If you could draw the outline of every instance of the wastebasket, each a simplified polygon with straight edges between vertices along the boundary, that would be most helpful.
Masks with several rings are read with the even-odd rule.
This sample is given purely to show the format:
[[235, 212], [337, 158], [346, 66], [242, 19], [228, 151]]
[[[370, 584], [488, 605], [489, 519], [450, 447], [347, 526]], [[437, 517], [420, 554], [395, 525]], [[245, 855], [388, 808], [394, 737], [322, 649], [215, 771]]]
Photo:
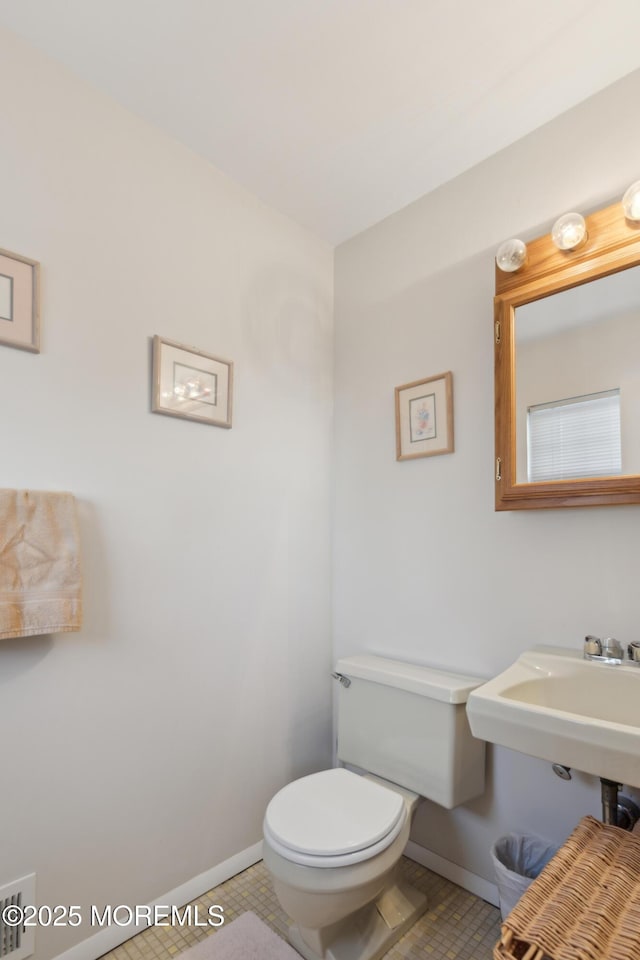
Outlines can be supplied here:
[[555, 854], [558, 848], [536, 836], [512, 833], [504, 836], [497, 840], [491, 849], [499, 895], [501, 914], [503, 921], [529, 886]]

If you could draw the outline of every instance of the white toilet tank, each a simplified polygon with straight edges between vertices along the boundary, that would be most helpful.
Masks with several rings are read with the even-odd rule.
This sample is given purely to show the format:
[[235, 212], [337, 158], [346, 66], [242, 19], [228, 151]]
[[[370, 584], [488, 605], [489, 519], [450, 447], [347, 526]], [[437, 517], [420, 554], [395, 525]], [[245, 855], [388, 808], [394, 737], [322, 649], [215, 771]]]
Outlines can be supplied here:
[[484, 792], [485, 760], [485, 742], [472, 737], [467, 719], [465, 705], [470, 691], [486, 681], [479, 678], [464, 676], [370, 655], [359, 655], [338, 660], [336, 672], [350, 681], [339, 685], [337, 758], [346, 764], [356, 766], [415, 792], [447, 808], [452, 808]]

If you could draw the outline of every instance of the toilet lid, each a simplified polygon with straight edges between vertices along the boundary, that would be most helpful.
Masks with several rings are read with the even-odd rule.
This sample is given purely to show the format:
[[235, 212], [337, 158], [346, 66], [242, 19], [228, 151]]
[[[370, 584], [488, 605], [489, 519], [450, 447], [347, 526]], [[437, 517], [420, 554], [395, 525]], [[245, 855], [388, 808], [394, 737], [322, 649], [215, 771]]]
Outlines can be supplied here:
[[389, 843], [395, 838], [404, 820], [404, 802], [401, 795], [377, 783], [342, 768], [336, 768], [307, 776], [287, 785], [270, 801], [265, 816], [265, 828], [267, 833], [278, 845], [291, 851], [316, 857], [332, 857], [352, 854], [370, 847], [384, 848], [383, 840], [389, 835]]

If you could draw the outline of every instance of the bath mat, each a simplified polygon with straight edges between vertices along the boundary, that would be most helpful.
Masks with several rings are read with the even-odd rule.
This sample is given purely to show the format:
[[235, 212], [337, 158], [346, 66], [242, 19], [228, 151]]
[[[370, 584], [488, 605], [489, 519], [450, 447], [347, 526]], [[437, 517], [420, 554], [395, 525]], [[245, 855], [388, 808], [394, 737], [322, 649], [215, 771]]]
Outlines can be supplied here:
[[300, 955], [267, 926], [253, 912], [245, 912], [236, 919], [180, 955], [180, 960], [234, 960], [300, 960]]

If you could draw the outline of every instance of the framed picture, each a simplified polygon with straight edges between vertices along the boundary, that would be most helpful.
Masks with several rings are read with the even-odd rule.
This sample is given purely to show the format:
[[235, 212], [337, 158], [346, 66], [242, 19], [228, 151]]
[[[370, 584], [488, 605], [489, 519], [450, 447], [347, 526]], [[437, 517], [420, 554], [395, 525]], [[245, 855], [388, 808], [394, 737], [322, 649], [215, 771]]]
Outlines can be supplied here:
[[35, 261], [8, 251], [0, 249], [0, 344], [39, 353], [39, 264]]
[[442, 374], [395, 388], [396, 444], [396, 460], [404, 460], [450, 453], [454, 451], [452, 372], [447, 372]]
[[153, 337], [153, 375], [152, 412], [178, 417], [227, 428], [232, 427], [232, 407], [233, 363], [196, 349], [157, 336]]

